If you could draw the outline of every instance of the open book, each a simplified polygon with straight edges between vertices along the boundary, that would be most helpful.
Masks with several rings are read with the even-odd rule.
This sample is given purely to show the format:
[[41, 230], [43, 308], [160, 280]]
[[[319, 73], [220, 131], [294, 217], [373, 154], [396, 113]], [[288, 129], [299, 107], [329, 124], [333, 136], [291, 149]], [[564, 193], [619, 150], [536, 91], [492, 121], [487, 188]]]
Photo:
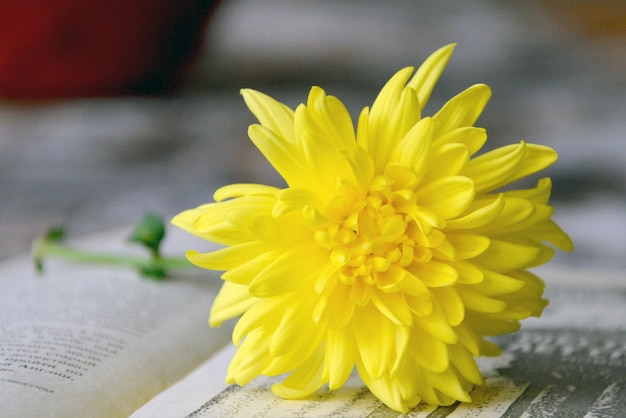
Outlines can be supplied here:
[[[209, 329], [207, 319], [212, 300], [221, 284], [217, 274], [200, 270], [161, 282], [144, 279], [125, 269], [50, 262], [43, 276], [35, 275], [29, 257], [25, 256], [0, 264], [0, 417], [174, 417], [397, 416], [369, 393], [355, 374], [342, 389], [332, 392], [322, 390], [307, 400], [285, 401], [274, 396], [269, 389], [276, 378], [260, 378], [245, 387], [223, 383], [227, 367], [234, 350], [230, 341], [231, 326]], [[473, 403], [437, 408], [420, 404], [409, 416], [465, 417], [570, 416], [606, 417], [622, 415], [626, 409], [626, 282], [616, 275], [580, 272], [559, 269], [542, 272], [549, 286], [547, 294], [552, 303], [541, 319], [527, 321], [520, 332], [497, 340], [506, 349], [500, 358], [479, 360], [488, 384], [472, 392]], [[117, 233], [91, 242], [98, 248], [124, 239]], [[175, 237], [174, 245], [179, 253], [190, 246]]]

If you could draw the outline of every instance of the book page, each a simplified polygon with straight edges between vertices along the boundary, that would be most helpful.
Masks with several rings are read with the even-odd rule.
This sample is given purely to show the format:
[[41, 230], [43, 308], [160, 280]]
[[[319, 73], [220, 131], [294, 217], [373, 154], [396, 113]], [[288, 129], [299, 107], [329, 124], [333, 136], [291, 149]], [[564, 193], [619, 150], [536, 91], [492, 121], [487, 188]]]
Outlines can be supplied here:
[[[57, 262], [48, 263], [44, 275], [36, 276], [28, 256], [0, 265], [0, 408], [2, 417], [44, 416], [49, 417], [127, 417], [147, 401], [188, 373], [229, 340], [229, 328], [215, 330], [208, 327], [207, 319], [211, 304], [220, 283], [218, 275], [199, 270], [164, 281], [156, 281], [140, 277], [137, 273], [124, 268], [89, 266]], [[123, 241], [124, 235], [115, 234], [96, 242]]]
[[[605, 274], [592, 285], [588, 279], [590, 272], [546, 269], [544, 276], [549, 284], [547, 295], [552, 301], [543, 318], [530, 321], [517, 333], [495, 339], [504, 348], [501, 357], [479, 359], [479, 365], [485, 377], [485, 385], [473, 389], [471, 404], [458, 403], [447, 407], [436, 407], [420, 404], [406, 416], [413, 417], [497, 417], [576, 416], [597, 417], [620, 416], [626, 408], [626, 283], [618, 274]], [[344, 387], [335, 391], [321, 390], [307, 399], [294, 401], [282, 400], [271, 393], [271, 385], [281, 378], [259, 377], [244, 387], [224, 383], [227, 367], [236, 349], [231, 343], [186, 378], [154, 399], [134, 414], [132, 418], [165, 417], [305, 417], [397, 417], [397, 413], [382, 405], [367, 389], [356, 375], [352, 376]]]

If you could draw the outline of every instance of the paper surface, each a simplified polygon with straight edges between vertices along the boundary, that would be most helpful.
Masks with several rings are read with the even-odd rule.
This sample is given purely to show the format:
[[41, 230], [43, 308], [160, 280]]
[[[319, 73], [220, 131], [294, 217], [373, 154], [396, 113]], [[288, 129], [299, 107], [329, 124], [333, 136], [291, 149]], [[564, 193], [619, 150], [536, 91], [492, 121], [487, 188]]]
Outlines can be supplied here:
[[[0, 416], [7, 417], [44, 416], [49, 417], [87, 416], [100, 417], [126, 417], [147, 401], [192, 370], [229, 339], [229, 329], [213, 330], [208, 327], [207, 318], [211, 303], [219, 284], [219, 278], [193, 275], [158, 282], [143, 278], [129, 269], [80, 265], [68, 263], [50, 263], [44, 275], [36, 277], [28, 257], [0, 265]], [[123, 241], [123, 237], [115, 235], [115, 239]]]

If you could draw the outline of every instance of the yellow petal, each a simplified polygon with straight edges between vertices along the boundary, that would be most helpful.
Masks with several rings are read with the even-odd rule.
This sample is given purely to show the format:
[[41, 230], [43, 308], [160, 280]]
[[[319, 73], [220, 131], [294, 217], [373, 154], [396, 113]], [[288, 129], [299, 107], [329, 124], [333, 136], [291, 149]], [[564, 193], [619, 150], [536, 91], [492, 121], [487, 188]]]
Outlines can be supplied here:
[[361, 378], [370, 391], [383, 403], [393, 410], [404, 414], [408, 413], [410, 408], [418, 404], [420, 400], [420, 398], [416, 396], [409, 400], [403, 399], [400, 386], [394, 383], [389, 376], [384, 376], [379, 378], [375, 378], [368, 374], [361, 362], [357, 358], [357, 367]]
[[311, 356], [300, 366], [295, 370], [282, 382], [272, 386], [272, 392], [276, 395], [285, 399], [300, 399], [310, 395], [321, 387], [325, 383], [322, 379], [323, 365], [323, 348], [320, 347], [315, 354]]
[[574, 244], [571, 238], [552, 220], [547, 220], [522, 231], [524, 236], [527, 236], [538, 242], [549, 242], [560, 250], [567, 251], [572, 251], [574, 247]]
[[[302, 105], [296, 109], [295, 118], [296, 130], [299, 143], [298, 149], [301, 153], [301, 163], [304, 172], [308, 174], [310, 185], [322, 193], [333, 190], [334, 182], [337, 177], [345, 177], [350, 174], [347, 166], [341, 159], [342, 152], [352, 153], [356, 145], [353, 131], [347, 138], [339, 136], [338, 130], [345, 130], [345, 128], [332, 126], [333, 120], [320, 120], [331, 116], [317, 114], [314, 108]], [[325, 102], [324, 98], [317, 101]], [[351, 122], [348, 122], [351, 130]], [[314, 89], [311, 94], [318, 90]]]
[[227, 199], [244, 196], [253, 196], [255, 195], [272, 197], [281, 189], [271, 186], [249, 183], [244, 183], [240, 184], [233, 184], [221, 187], [214, 194], [215, 201], [219, 202]]
[[441, 178], [425, 186], [416, 192], [418, 204], [429, 208], [445, 219], [454, 218], [464, 211], [470, 204], [475, 195], [473, 182], [469, 178], [460, 176]]
[[352, 212], [352, 208], [353, 202], [349, 199], [343, 195], [337, 195], [328, 201], [326, 209], [324, 213], [325, 217], [335, 222], [336, 223], [340, 223], [347, 219]]
[[316, 206], [320, 199], [316, 192], [314, 190], [301, 188], [288, 188], [276, 192], [276, 198], [277, 200], [272, 209], [272, 215], [275, 217], [294, 211], [302, 211], [306, 207], [311, 205]]
[[[308, 357], [306, 350], [314, 344], [310, 344], [315, 340], [314, 335], [320, 331], [313, 322], [311, 312], [313, 309], [314, 300], [310, 298], [301, 297], [298, 302], [290, 304], [285, 309], [279, 324], [273, 334], [269, 347], [272, 357], [278, 357], [286, 354], [294, 350], [299, 352], [298, 359], [300, 359]], [[292, 360], [291, 365], [287, 370], [293, 369], [296, 365]]]
[[485, 267], [492, 270], [504, 273], [519, 269], [526, 268], [534, 264], [535, 260], [540, 256], [542, 249], [535, 244], [528, 242], [513, 242], [501, 240], [491, 240], [491, 244], [487, 250], [476, 258], [476, 261]]
[[458, 338], [456, 334], [450, 325], [441, 306], [439, 305], [437, 301], [431, 298], [432, 304], [432, 309], [431, 313], [425, 316], [415, 318], [415, 324], [421, 328], [424, 331], [435, 338], [447, 344], [454, 344], [457, 342]]
[[370, 300], [372, 290], [370, 286], [364, 283], [364, 281], [359, 279], [354, 282], [350, 287], [350, 301], [360, 307], [366, 306]]
[[521, 199], [528, 200], [536, 204], [547, 205], [550, 197], [552, 186], [552, 182], [550, 178], [542, 178], [537, 182], [537, 186], [533, 188], [527, 189], [508, 190], [503, 193], [507, 197], [517, 198]]
[[226, 380], [231, 383], [235, 382], [240, 385], [245, 385], [258, 376], [259, 376], [264, 367], [269, 363], [270, 359], [269, 353], [267, 347], [269, 342], [268, 337], [262, 330], [256, 330], [247, 336], [246, 340], [242, 346], [236, 352], [228, 368]]
[[269, 357], [269, 344], [271, 340], [272, 333], [279, 325], [286, 306], [288, 305], [289, 296], [280, 296], [280, 297], [261, 299], [256, 299], [257, 302], [246, 311], [235, 325], [232, 335], [232, 340], [235, 345], [240, 345], [242, 341], [246, 341], [249, 336], [260, 330], [266, 335], [263, 341], [267, 344], [262, 348], [267, 348]]
[[[500, 234], [513, 226], [518, 225], [526, 221], [532, 215], [535, 210], [533, 203], [526, 199], [511, 197], [506, 197], [506, 192], [501, 195], [505, 196], [502, 208], [498, 214], [489, 222], [481, 226], [474, 226], [472, 233]], [[479, 205], [489, 202], [493, 202], [492, 197], [475, 202]]]
[[280, 255], [282, 251], [274, 249], [265, 252], [254, 258], [250, 259], [241, 259], [240, 264], [230, 269], [222, 274], [222, 279], [229, 282], [239, 284], [249, 285], [254, 278]]
[[415, 263], [408, 267], [407, 269], [420, 280], [429, 288], [436, 287], [447, 286], [455, 282], [458, 277], [458, 273], [455, 268], [448, 264], [433, 260], [425, 263]]
[[407, 295], [406, 300], [408, 306], [412, 313], [420, 317], [424, 317], [428, 315], [432, 312], [433, 308], [433, 303], [430, 297], [430, 292], [429, 297], [423, 298]]
[[368, 190], [374, 175], [374, 164], [370, 155], [362, 148], [359, 147], [354, 149], [354, 153], [350, 154], [344, 152], [339, 156], [342, 157], [343, 164], [349, 171], [347, 179], [352, 185], [356, 186], [358, 192], [364, 195], [367, 190]]
[[424, 61], [410, 81], [408, 82], [407, 87], [413, 88], [417, 93], [420, 105], [423, 108], [426, 104], [435, 85], [446, 66], [455, 48], [456, 44], [449, 44], [439, 49], [433, 53]]
[[491, 298], [479, 292], [470, 286], [458, 286], [456, 289], [463, 302], [464, 306], [468, 309], [473, 311], [489, 313], [495, 313], [503, 311], [506, 307], [506, 305], [503, 301]]
[[302, 290], [307, 289], [313, 290], [316, 275], [326, 265], [328, 258], [326, 252], [313, 244], [297, 246], [286, 250], [271, 263], [254, 277], [250, 284], [249, 290], [252, 295], [259, 297], [269, 297], [290, 292], [298, 289]]
[[348, 111], [340, 100], [333, 96], [327, 96], [323, 89], [317, 87], [313, 87], [309, 94], [306, 111], [302, 113], [308, 117], [307, 126], [310, 134], [315, 134], [319, 139], [333, 145], [336, 149], [352, 151], [356, 145], [356, 139], [352, 120]]
[[209, 322], [210, 326], [215, 327], [219, 327], [223, 321], [230, 319], [243, 314], [246, 311], [256, 302], [256, 298], [249, 294], [247, 286], [235, 284], [229, 282], [225, 282], [219, 292], [212, 304]]
[[477, 192], [494, 190], [527, 176], [542, 170], [553, 164], [557, 158], [556, 152], [548, 147], [532, 144], [527, 144], [523, 140], [517, 145], [505, 146], [486, 153], [469, 161], [462, 173], [475, 180]]
[[513, 319], [522, 319], [529, 316], [540, 316], [544, 308], [548, 305], [548, 301], [542, 298], [545, 285], [541, 279], [535, 275], [527, 271], [517, 271], [509, 274], [514, 278], [525, 282], [525, 286], [516, 292], [500, 296], [501, 299], [507, 303], [511, 310], [515, 310], [526, 313], [526, 316], [519, 315]]
[[281, 139], [277, 134], [261, 125], [251, 125], [248, 130], [248, 134], [251, 140], [269, 162], [285, 180], [291, 186], [296, 187], [308, 185], [307, 179], [302, 177], [302, 173], [305, 172], [303, 164], [305, 164], [304, 158], [302, 154], [302, 150], [298, 148], [293, 144]]
[[419, 179], [416, 173], [408, 167], [396, 162], [391, 162], [386, 166], [384, 171], [384, 175], [392, 179], [397, 190], [411, 190], [415, 189], [419, 182]]
[[217, 243], [225, 245], [234, 245], [249, 241], [252, 238], [246, 230], [234, 225], [224, 218], [232, 205], [230, 201], [226, 203], [216, 203], [204, 205], [197, 208], [185, 211], [179, 214], [172, 219], [171, 223], [176, 226], [192, 234]]
[[501, 194], [490, 202], [486, 199], [474, 208], [472, 206], [468, 209], [472, 211], [461, 217], [446, 222], [446, 230], [472, 229], [481, 227], [494, 221], [504, 208], [505, 204], [504, 196]]
[[420, 104], [417, 98], [416, 92], [411, 88], [406, 88], [402, 90], [396, 110], [392, 115], [384, 131], [384, 135], [390, 137], [397, 137], [398, 140], [406, 135], [412, 127], [420, 121]]
[[[503, 235], [513, 232], [525, 231], [544, 223], [550, 219], [554, 212], [554, 208], [547, 205], [534, 205], [533, 210], [527, 218], [520, 222], [513, 224], [506, 228], [502, 228], [499, 233]], [[530, 234], [525, 234], [527, 237], [535, 238]]]
[[502, 353], [502, 349], [496, 344], [481, 337], [478, 341], [480, 348], [481, 355], [489, 357], [497, 357]]
[[473, 286], [474, 289], [487, 296], [496, 295], [500, 295], [515, 292], [521, 289], [525, 284], [525, 282], [514, 278], [509, 275], [503, 274], [487, 269], [483, 269], [484, 273], [484, 281]]
[[374, 291], [372, 294], [372, 301], [379, 311], [385, 315], [390, 320], [399, 326], [409, 327], [412, 326], [413, 320], [411, 312], [407, 304], [404, 294], [399, 292], [391, 293], [378, 292]]
[[316, 322], [327, 321], [330, 328], [338, 331], [343, 330], [352, 318], [354, 313], [355, 307], [354, 303], [350, 300], [351, 296], [351, 287], [338, 283], [326, 300], [322, 298], [318, 303], [318, 306], [314, 312], [314, 318]]
[[427, 299], [431, 296], [428, 289], [422, 280], [409, 271], [411, 269], [405, 269], [405, 271], [402, 280], [402, 290], [409, 296], [415, 297], [419, 300]]
[[433, 145], [435, 148], [439, 148], [445, 145], [455, 144], [459, 145], [463, 144], [467, 147], [472, 155], [481, 149], [487, 140], [487, 134], [486, 129], [472, 126], [464, 126], [459, 128], [453, 129], [443, 135], [438, 137], [434, 140]]
[[[498, 319], [509, 320], [515, 320], [517, 321], [525, 319], [531, 316], [540, 317], [544, 309], [549, 303], [547, 300], [538, 297], [526, 299], [518, 298], [513, 294], [499, 296], [507, 303], [507, 308], [506, 310], [495, 315]], [[511, 331], [506, 331], [506, 330], [501, 333], [515, 332], [515, 330]]]
[[422, 182], [426, 184], [444, 177], [455, 176], [459, 174], [469, 159], [470, 153], [468, 147], [463, 144], [445, 144], [445, 145], [431, 149], [429, 155]]
[[[391, 369], [393, 363], [390, 355], [394, 352], [395, 330], [396, 326], [377, 310], [372, 304], [359, 309], [355, 316], [360, 319], [352, 322], [354, 329], [358, 353], [360, 358], [367, 373], [375, 379], [380, 378], [387, 371]], [[371, 331], [376, 329], [376, 333]]]
[[[437, 372], [437, 373], [426, 370], [424, 372], [424, 379], [436, 389], [442, 393], [450, 397], [452, 401], [471, 402], [471, 397], [463, 387], [459, 381], [458, 376], [450, 369], [448, 369], [443, 372]], [[441, 403], [449, 403], [445, 401]]]
[[269, 96], [263, 93], [250, 89], [242, 89], [241, 93], [249, 109], [257, 118], [261, 124], [281, 137], [290, 142], [294, 142], [294, 136], [293, 110]]
[[479, 338], [474, 331], [471, 326], [470, 327], [466, 321], [458, 326], [455, 327], [455, 331], [458, 336], [458, 345], [466, 349], [473, 355], [477, 357], [481, 355], [480, 345], [479, 342]]
[[474, 180], [477, 193], [478, 192], [494, 190], [500, 185], [508, 183], [508, 179], [511, 175], [522, 163], [526, 149], [526, 143], [522, 141], [520, 144], [514, 144], [498, 148], [481, 155], [469, 161], [462, 173]]
[[334, 390], [340, 388], [347, 381], [350, 376], [355, 364], [356, 349], [352, 334], [344, 331], [338, 332], [331, 329], [328, 332], [326, 342], [325, 367], [325, 371], [328, 375], [329, 389]]
[[556, 162], [558, 157], [556, 151], [551, 148], [546, 146], [528, 143], [530, 144], [527, 144], [523, 162], [518, 168], [507, 180], [508, 181], [502, 185], [510, 183], [540, 171], [550, 166]]
[[306, 242], [311, 240], [313, 234], [311, 230], [304, 222], [300, 213], [292, 213], [294, 212], [275, 217], [270, 214], [261, 214], [247, 217], [247, 230], [258, 240], [266, 243], [284, 246], [290, 246], [300, 242]]
[[222, 249], [208, 253], [200, 253], [196, 251], [189, 251], [185, 254], [192, 263], [204, 268], [215, 270], [226, 270], [234, 268], [250, 260], [252, 260], [270, 249], [266, 244], [256, 241], [252, 241], [246, 243]]
[[[326, 328], [317, 328], [312, 332], [310, 332], [305, 336], [298, 334], [300, 338], [297, 342], [293, 341], [289, 346], [285, 346], [285, 352], [277, 356], [270, 352], [272, 356], [271, 360], [261, 372], [263, 375], [270, 376], [282, 375], [286, 373], [290, 372], [299, 367], [318, 350], [326, 335]], [[277, 328], [274, 335], [279, 332]]]
[[[210, 210], [211, 207], [216, 205], [204, 205], [197, 208], [187, 210], [180, 213], [174, 217], [171, 221], [172, 224], [188, 232], [193, 233], [197, 233], [197, 229], [195, 226], [197, 220], [203, 216], [207, 209]], [[213, 224], [215, 221], [213, 218]]]
[[411, 330], [411, 352], [409, 355], [412, 359], [421, 368], [435, 372], [444, 372], [448, 367], [450, 359], [448, 355], [448, 350], [445, 343], [425, 332], [420, 327], [416, 327]]
[[[411, 352], [410, 339], [411, 328], [407, 327], [395, 327], [395, 342], [394, 351], [392, 355], [392, 359], [393, 365], [391, 369], [388, 373], [392, 376], [399, 378], [402, 373], [401, 369], [404, 363], [405, 365], [406, 356]], [[415, 396], [415, 393], [410, 393], [410, 391], [408, 396]]]
[[398, 143], [391, 154], [390, 159], [412, 169], [415, 174], [420, 178], [423, 174], [423, 168], [428, 156], [433, 134], [434, 125], [431, 118], [424, 118], [414, 125]]
[[244, 196], [212, 204], [206, 207], [204, 215], [195, 222], [194, 226], [198, 231], [215, 233], [225, 221], [242, 231], [247, 231], [248, 218], [255, 216], [264, 214], [269, 215], [276, 200], [275, 197], [261, 196]]
[[[399, 111], [402, 111], [399, 106], [401, 100], [402, 92], [407, 81], [413, 71], [413, 67], [407, 67], [399, 71], [393, 76], [390, 79], [381, 90], [374, 102], [368, 114], [369, 119], [367, 132], [368, 134], [367, 147], [365, 147], [373, 157], [375, 166], [377, 172], [382, 172], [386, 164], [389, 160], [389, 156], [393, 148], [396, 144], [406, 133], [406, 124], [402, 124], [403, 128], [397, 126], [398, 120], [397, 115]], [[419, 113], [419, 106], [414, 110]]]
[[359, 115], [357, 127], [356, 139], [358, 147], [367, 151], [369, 150], [370, 141], [369, 114], [369, 107], [365, 106], [362, 110]]
[[[484, 336], [497, 336], [518, 331], [520, 327], [519, 321], [515, 320], [504, 320], [488, 318], [481, 314], [474, 314], [468, 313], [466, 320], [475, 332]], [[484, 347], [481, 347], [481, 352], [482, 350]]]
[[465, 313], [464, 303], [453, 286], [445, 286], [447, 287], [432, 288], [431, 292], [443, 309], [448, 322], [453, 326], [457, 326], [463, 321]]
[[462, 284], [473, 284], [481, 282], [484, 278], [484, 272], [474, 263], [470, 261], [466, 261], [456, 260], [453, 264], [458, 273], [457, 283]]
[[457, 234], [450, 233], [446, 235], [448, 240], [454, 247], [457, 260], [465, 260], [474, 258], [487, 251], [491, 245], [491, 241], [488, 237], [480, 235], [466, 234], [459, 233]]
[[463, 127], [472, 126], [479, 117], [491, 96], [491, 90], [487, 85], [481, 84], [477, 84], [470, 87], [448, 101], [433, 117], [435, 124], [435, 137], [439, 137], [455, 129]]
[[451, 362], [463, 377], [469, 381], [477, 385], [483, 384], [483, 379], [481, 373], [471, 352], [459, 345], [452, 345], [448, 347], [450, 355]]

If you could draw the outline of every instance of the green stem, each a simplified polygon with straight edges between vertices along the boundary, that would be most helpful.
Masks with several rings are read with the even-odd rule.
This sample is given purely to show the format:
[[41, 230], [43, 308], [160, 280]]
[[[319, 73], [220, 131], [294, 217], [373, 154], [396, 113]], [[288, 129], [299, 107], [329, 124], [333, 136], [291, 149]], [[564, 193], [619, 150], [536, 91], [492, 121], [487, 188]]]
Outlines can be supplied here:
[[43, 259], [50, 257], [76, 262], [91, 264], [125, 266], [137, 269], [143, 274], [155, 278], [162, 278], [166, 276], [166, 272], [171, 269], [185, 269], [193, 266], [186, 258], [176, 257], [160, 257], [154, 255], [150, 258], [135, 256], [99, 253], [72, 248], [53, 241], [43, 238], [36, 241], [33, 249], [36, 266], [39, 271], [43, 268]]

